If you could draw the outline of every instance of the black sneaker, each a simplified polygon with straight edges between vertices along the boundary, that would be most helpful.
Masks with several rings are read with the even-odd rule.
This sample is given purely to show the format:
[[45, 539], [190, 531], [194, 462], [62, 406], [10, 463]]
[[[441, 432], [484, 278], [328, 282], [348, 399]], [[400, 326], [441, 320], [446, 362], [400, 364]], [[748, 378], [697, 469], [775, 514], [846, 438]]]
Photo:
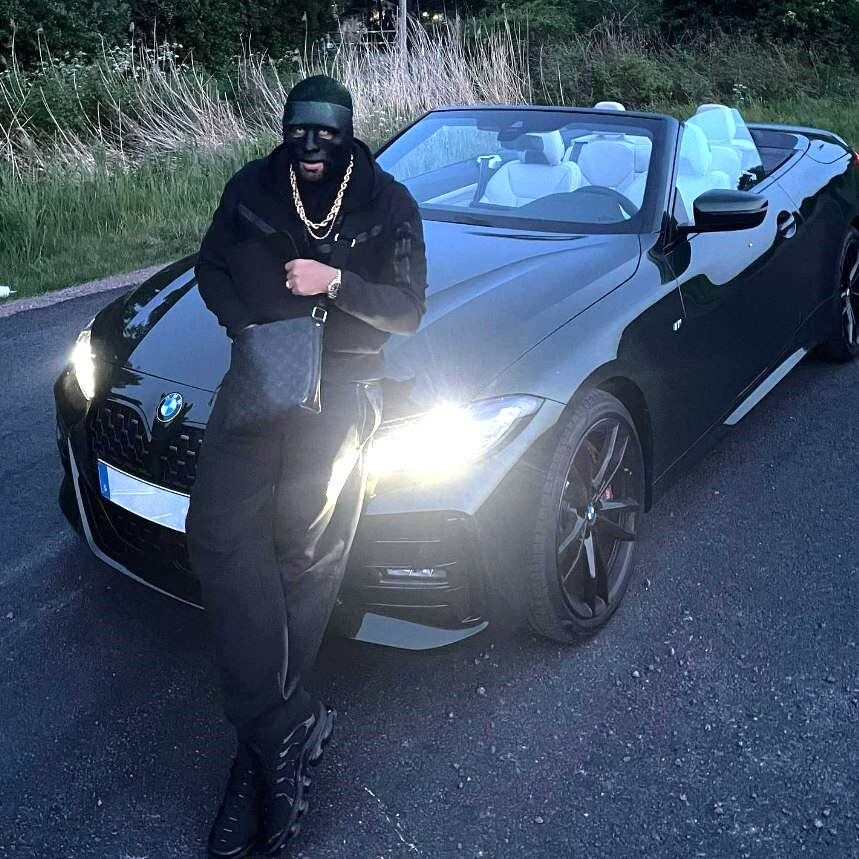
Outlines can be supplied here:
[[311, 784], [308, 767], [318, 764], [331, 735], [336, 712], [320, 702], [303, 720], [278, 731], [264, 740], [256, 738], [249, 744], [262, 765], [261, 779], [264, 809], [260, 834], [256, 849], [266, 855], [276, 855], [292, 837], [299, 833], [300, 819], [309, 806], [305, 796]]
[[231, 770], [221, 805], [210, 833], [208, 847], [210, 855], [224, 859], [234, 859], [248, 855], [254, 848], [258, 836], [261, 789], [261, 766], [247, 744], [240, 742]]

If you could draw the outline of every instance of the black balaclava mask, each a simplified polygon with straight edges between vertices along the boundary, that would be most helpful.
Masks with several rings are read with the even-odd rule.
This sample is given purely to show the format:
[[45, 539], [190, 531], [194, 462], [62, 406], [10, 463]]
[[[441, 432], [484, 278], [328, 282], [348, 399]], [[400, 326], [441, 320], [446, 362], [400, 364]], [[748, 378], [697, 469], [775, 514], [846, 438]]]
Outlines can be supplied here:
[[[288, 95], [283, 116], [283, 131], [285, 147], [291, 162], [303, 183], [318, 185], [342, 180], [353, 146], [352, 101], [349, 91], [334, 79], [322, 74], [305, 79], [294, 86]], [[322, 167], [301, 167], [301, 163]]]

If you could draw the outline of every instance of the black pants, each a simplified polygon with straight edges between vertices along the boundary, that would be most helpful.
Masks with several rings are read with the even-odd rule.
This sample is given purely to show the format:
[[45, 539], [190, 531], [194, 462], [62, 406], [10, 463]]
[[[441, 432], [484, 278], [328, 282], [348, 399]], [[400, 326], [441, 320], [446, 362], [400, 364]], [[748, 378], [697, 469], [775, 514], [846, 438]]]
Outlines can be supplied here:
[[223, 431], [216, 399], [201, 450], [186, 523], [190, 563], [202, 582], [203, 602], [210, 617], [223, 684], [226, 714], [242, 737], [257, 718], [285, 705], [299, 708], [308, 698], [301, 681], [313, 664], [339, 590], [364, 499], [368, 443], [381, 420], [382, 392], [378, 382], [322, 383], [320, 415], [296, 409], [276, 432], [239, 435]]

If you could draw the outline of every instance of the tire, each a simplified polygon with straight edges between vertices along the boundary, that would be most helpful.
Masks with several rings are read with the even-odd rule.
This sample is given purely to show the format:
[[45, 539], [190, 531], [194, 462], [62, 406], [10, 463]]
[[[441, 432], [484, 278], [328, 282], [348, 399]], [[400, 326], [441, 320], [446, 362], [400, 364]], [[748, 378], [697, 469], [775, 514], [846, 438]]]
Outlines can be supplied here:
[[548, 470], [546, 483], [538, 507], [528, 582], [528, 620], [533, 631], [554, 641], [573, 643], [592, 636], [609, 620], [626, 592], [632, 572], [636, 527], [644, 501], [645, 480], [642, 450], [633, 419], [620, 401], [602, 390], [595, 389], [577, 395], [562, 424]]
[[838, 289], [833, 304], [829, 336], [821, 345], [821, 353], [832, 361], [844, 362], [852, 360], [859, 352], [859, 230], [851, 228], [846, 236], [840, 255], [838, 269]]

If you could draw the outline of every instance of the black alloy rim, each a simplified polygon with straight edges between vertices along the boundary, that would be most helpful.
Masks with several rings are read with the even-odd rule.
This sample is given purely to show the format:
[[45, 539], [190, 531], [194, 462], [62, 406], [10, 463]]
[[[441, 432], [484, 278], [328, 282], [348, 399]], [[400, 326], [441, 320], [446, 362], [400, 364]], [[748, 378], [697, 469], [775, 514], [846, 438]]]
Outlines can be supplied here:
[[640, 508], [641, 462], [629, 425], [619, 419], [608, 417], [596, 422], [581, 440], [572, 458], [559, 504], [557, 536], [557, 571], [563, 596], [570, 610], [581, 619], [594, 619], [607, 612], [615, 603], [621, 586], [626, 550], [635, 540], [636, 514]]
[[842, 295], [842, 317], [845, 340], [849, 347], [856, 348], [859, 344], [859, 240], [855, 239], [848, 245], [843, 270]]

